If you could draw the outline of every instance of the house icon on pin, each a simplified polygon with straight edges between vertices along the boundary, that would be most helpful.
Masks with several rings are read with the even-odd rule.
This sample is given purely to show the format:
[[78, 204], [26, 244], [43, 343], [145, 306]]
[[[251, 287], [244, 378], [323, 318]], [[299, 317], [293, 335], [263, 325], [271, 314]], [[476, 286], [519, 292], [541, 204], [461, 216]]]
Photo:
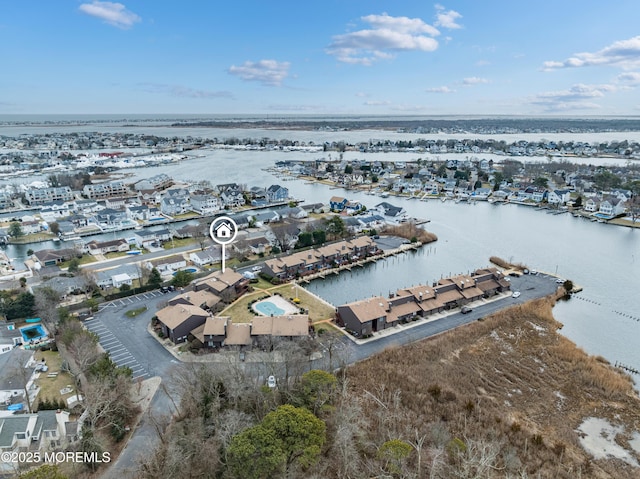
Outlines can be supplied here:
[[216, 238], [226, 239], [231, 238], [232, 230], [231, 226], [224, 222], [216, 226], [214, 230]]

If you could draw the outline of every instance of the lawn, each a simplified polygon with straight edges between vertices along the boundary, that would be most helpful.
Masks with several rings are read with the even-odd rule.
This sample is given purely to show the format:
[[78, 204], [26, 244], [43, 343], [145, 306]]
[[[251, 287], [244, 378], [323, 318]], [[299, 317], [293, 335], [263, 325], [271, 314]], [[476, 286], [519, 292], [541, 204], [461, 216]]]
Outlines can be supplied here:
[[[58, 352], [50, 351], [36, 351], [35, 356], [36, 360], [40, 361], [44, 358], [48, 368], [48, 372], [41, 372], [39, 378], [35, 381], [40, 390], [36, 399], [33, 409], [37, 409], [38, 401], [46, 399], [51, 400], [58, 400], [62, 398], [66, 401], [71, 395], [75, 394], [74, 381], [73, 377], [68, 373], [60, 371], [61, 364], [62, 360]], [[64, 395], [60, 395], [60, 390], [68, 386], [72, 386], [73, 391]], [[48, 377], [48, 374], [58, 373], [56, 377]]]
[[165, 250], [171, 250], [169, 249], [196, 244], [197, 240], [193, 238], [183, 238], [181, 239], [174, 239], [170, 241], [167, 241], [162, 245]]
[[[269, 294], [279, 293], [282, 297], [291, 301], [294, 297], [296, 292], [290, 283], [278, 286], [273, 286], [266, 282], [271, 289], [266, 292], [261, 290], [245, 295], [221, 312], [219, 316], [229, 316], [235, 322], [250, 322], [255, 316], [253, 311], [249, 310], [248, 306], [250, 302]], [[334, 318], [334, 308], [319, 300], [301, 287], [297, 287], [297, 294], [300, 301], [296, 306], [309, 310], [309, 315], [312, 323], [313, 322]], [[259, 283], [251, 285], [255, 287], [261, 284]]]
[[22, 244], [33, 243], [52, 240], [59, 237], [51, 233], [32, 233], [34, 234], [29, 234], [18, 237], [11, 237], [9, 241], [10, 244]]
[[126, 317], [132, 318], [142, 313], [147, 310], [147, 307], [145, 306], [137, 308], [130, 310], [128, 310], [125, 314]]
[[[81, 258], [78, 258], [79, 262], [79, 265], [89, 264], [97, 261], [97, 259], [93, 256], [88, 254], [84, 254]], [[68, 268], [71, 260], [69, 260], [58, 264], [58, 266], [62, 269]]]

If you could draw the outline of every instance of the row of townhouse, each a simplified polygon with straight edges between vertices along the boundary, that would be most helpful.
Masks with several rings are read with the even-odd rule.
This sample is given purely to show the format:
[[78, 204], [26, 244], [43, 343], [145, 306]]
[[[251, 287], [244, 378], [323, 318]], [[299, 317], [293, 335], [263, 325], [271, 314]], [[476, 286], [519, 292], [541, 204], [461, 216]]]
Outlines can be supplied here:
[[306, 275], [322, 270], [361, 259], [379, 252], [374, 241], [369, 236], [361, 236], [350, 240], [340, 241], [317, 248], [299, 252], [265, 261], [262, 272], [272, 277], [287, 280]]
[[168, 301], [168, 305], [156, 313], [162, 333], [175, 344], [184, 342], [191, 338], [197, 340], [200, 346], [212, 348], [220, 348], [226, 346], [246, 347], [263, 343], [265, 339], [282, 338], [292, 339], [309, 336], [309, 315], [263, 316], [254, 318], [250, 323], [233, 323], [229, 317], [213, 316], [212, 309], [221, 302], [221, 298], [208, 290], [198, 290], [179, 295]]
[[127, 185], [121, 179], [109, 182], [85, 185], [83, 188], [83, 195], [90, 199], [103, 199], [113, 197], [120, 197], [128, 195], [129, 191]]
[[510, 284], [501, 272], [494, 268], [476, 270], [471, 276], [463, 275], [442, 279], [433, 286], [422, 285], [398, 290], [392, 297], [386, 298], [379, 296], [343, 305], [337, 308], [336, 319], [339, 325], [343, 325], [357, 336], [367, 336], [371, 334], [413, 319], [419, 317], [423, 317], [460, 306], [510, 289]]
[[63, 187], [37, 188], [28, 189], [25, 193], [25, 199], [29, 205], [41, 205], [55, 201], [71, 201], [75, 199], [75, 193], [67, 186]]

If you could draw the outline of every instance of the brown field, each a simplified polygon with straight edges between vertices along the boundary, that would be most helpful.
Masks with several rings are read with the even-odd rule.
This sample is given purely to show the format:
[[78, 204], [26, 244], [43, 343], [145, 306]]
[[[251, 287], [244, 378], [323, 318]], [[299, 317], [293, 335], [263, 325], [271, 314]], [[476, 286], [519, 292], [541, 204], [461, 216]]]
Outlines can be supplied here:
[[640, 470], [618, 459], [594, 460], [580, 445], [577, 429], [584, 419], [591, 417], [606, 418], [613, 424], [625, 426], [625, 432], [616, 438], [617, 443], [627, 447], [636, 461], [640, 458], [627, 444], [632, 434], [640, 430], [640, 401], [629, 377], [615, 369], [604, 359], [589, 356], [556, 331], [562, 326], [552, 317], [553, 299], [543, 299], [500, 312], [491, 317], [431, 339], [400, 348], [391, 349], [348, 369], [346, 374], [351, 392], [367, 411], [369, 437], [397, 437], [412, 442], [418, 436], [426, 436], [423, 468], [440, 458], [446, 468], [447, 454], [440, 456], [432, 452], [439, 446], [450, 453], [451, 447], [469, 452], [472, 444], [490, 445], [485, 448], [475, 447], [474, 452], [488, 454], [493, 447], [498, 455], [494, 465], [481, 475], [465, 477], [596, 478], [640, 478]]

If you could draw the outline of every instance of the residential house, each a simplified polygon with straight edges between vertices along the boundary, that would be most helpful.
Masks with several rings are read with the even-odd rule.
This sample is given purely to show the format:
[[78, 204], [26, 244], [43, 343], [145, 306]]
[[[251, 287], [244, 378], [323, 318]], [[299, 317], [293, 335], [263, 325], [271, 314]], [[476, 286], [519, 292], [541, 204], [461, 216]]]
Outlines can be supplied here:
[[114, 240], [104, 241], [101, 242], [94, 240], [87, 243], [88, 250], [91, 255], [101, 255], [112, 252], [125, 252], [130, 250], [130, 246], [128, 242], [124, 239], [118, 239]]
[[[35, 363], [33, 351], [15, 347], [10, 350], [0, 355], [0, 403], [9, 404], [14, 404], [25, 401], [24, 396], [25, 392], [30, 392], [34, 383]], [[23, 402], [25, 411], [27, 408], [27, 404]]]
[[598, 211], [600, 206], [600, 202], [597, 199], [593, 198], [588, 198], [585, 203], [584, 210], [588, 212], [594, 212]]
[[567, 203], [570, 199], [570, 190], [554, 190], [548, 193], [547, 200], [549, 204], [554, 204], [563, 205]]
[[127, 205], [126, 208], [127, 217], [131, 220], [136, 221], [140, 221], [144, 222], [150, 220], [150, 209], [148, 205]]
[[31, 205], [40, 205], [56, 201], [71, 201], [75, 199], [75, 195], [71, 189], [67, 186], [63, 187], [43, 188], [38, 189], [32, 188], [25, 192], [25, 200]]
[[261, 226], [265, 224], [280, 221], [281, 217], [279, 213], [274, 211], [263, 211], [253, 214], [253, 218], [257, 226]]
[[248, 323], [234, 323], [227, 320], [226, 329], [226, 337], [224, 343], [225, 346], [232, 346], [241, 349], [252, 344], [251, 331], [251, 325]]
[[224, 273], [220, 270], [213, 273], [203, 278], [196, 280], [193, 284], [194, 292], [205, 289], [221, 297], [228, 302], [243, 294], [247, 289], [249, 281], [242, 275], [230, 268], [226, 268]]
[[604, 199], [600, 204], [599, 209], [599, 213], [607, 216], [614, 217], [624, 213], [626, 209], [624, 205], [626, 203], [618, 197], [610, 196]]
[[210, 194], [192, 194], [190, 197], [190, 202], [191, 210], [201, 215], [210, 215], [220, 210], [219, 201], [217, 197]]
[[[70, 420], [70, 413], [63, 410], [41, 410], [36, 413], [0, 417], [0, 451], [4, 452], [27, 451], [41, 453], [67, 447], [79, 439], [78, 430], [78, 423]], [[0, 466], [0, 473], [13, 475], [15, 465], [4, 461]]]
[[240, 190], [232, 189], [231, 188], [224, 191], [220, 194], [220, 198], [224, 207], [227, 208], [231, 208], [243, 206], [245, 203], [245, 199]]
[[161, 275], [166, 276], [170, 275], [176, 272], [181, 269], [186, 267], [187, 263], [183, 256], [180, 254], [176, 254], [178, 255], [174, 255], [150, 261], [151, 267], [155, 267], [160, 273]]
[[92, 222], [98, 225], [103, 228], [116, 228], [120, 227], [128, 220], [127, 216], [127, 212], [124, 210], [117, 210], [109, 208], [106, 208], [97, 213], [91, 218]]
[[191, 333], [202, 345], [211, 348], [220, 348], [225, 344], [227, 324], [232, 322], [229, 317], [207, 317], [205, 323], [192, 330]]
[[210, 310], [220, 303], [221, 298], [207, 290], [201, 290], [199, 291], [191, 291], [183, 293], [174, 297], [167, 302], [168, 305], [191, 304], [189, 305], [197, 306], [205, 310]]
[[346, 205], [348, 201], [347, 199], [343, 197], [334, 196], [330, 198], [329, 204], [330, 208], [332, 211], [341, 212], [346, 208]]
[[85, 185], [83, 188], [83, 195], [90, 199], [103, 199], [111, 197], [117, 197], [126, 196], [128, 193], [128, 189], [125, 183], [120, 180], [116, 180], [110, 182]]
[[168, 229], [164, 228], [159, 230], [153, 231], [148, 229], [138, 230], [132, 235], [136, 245], [140, 248], [147, 248], [155, 243], [159, 244], [164, 241], [170, 240], [172, 238], [171, 233]]
[[252, 319], [251, 323], [251, 337], [255, 340], [267, 336], [271, 339], [279, 338], [286, 339], [305, 337], [309, 336], [309, 317], [305, 314], [298, 314], [296, 315], [272, 316], [258, 316]]
[[40, 267], [53, 266], [69, 260], [79, 255], [76, 250], [69, 248], [65, 248], [57, 250], [49, 249], [35, 251], [33, 255], [40, 266]]
[[134, 280], [139, 279], [141, 274], [140, 267], [134, 264], [126, 264], [109, 269], [96, 271], [93, 273], [96, 283], [101, 289], [118, 288], [124, 284], [132, 285]]
[[396, 206], [391, 204], [387, 202], [383, 202], [376, 205], [375, 209], [379, 214], [384, 216], [390, 218], [398, 219], [406, 216], [406, 211], [401, 207]]
[[[201, 251], [196, 251], [189, 254], [189, 260], [194, 264], [201, 267], [208, 266], [221, 261], [221, 247], [217, 245], [213, 245]], [[224, 252], [228, 256], [229, 254], [228, 249]]]
[[19, 345], [22, 344], [23, 340], [20, 330], [16, 328], [14, 323], [0, 320], [0, 355], [7, 353]]
[[278, 185], [271, 185], [266, 191], [268, 201], [272, 203], [280, 203], [288, 200], [289, 196], [289, 190], [285, 187]]
[[298, 206], [292, 207], [282, 207], [275, 210], [282, 218], [289, 218], [302, 219], [308, 217], [308, 212], [303, 208]]
[[173, 184], [173, 180], [167, 175], [163, 173], [156, 175], [139, 181], [134, 184], [134, 188], [136, 191], [151, 190], [161, 190], [167, 188]]
[[191, 331], [205, 323], [210, 314], [198, 306], [187, 304], [177, 304], [168, 306], [158, 311], [156, 315], [160, 323], [164, 336], [169, 338], [175, 344], [181, 343], [187, 340], [188, 335]]
[[358, 336], [365, 336], [384, 329], [394, 326], [400, 322], [405, 322], [463, 305], [510, 289], [510, 284], [499, 271], [494, 268], [478, 270], [471, 276], [461, 275], [440, 280], [434, 287], [422, 285], [399, 290], [388, 299], [379, 296], [339, 306], [336, 314], [338, 322]]
[[181, 215], [187, 213], [190, 209], [189, 198], [176, 196], [177, 197], [163, 197], [160, 203], [160, 209], [161, 213], [170, 216], [176, 216]]

